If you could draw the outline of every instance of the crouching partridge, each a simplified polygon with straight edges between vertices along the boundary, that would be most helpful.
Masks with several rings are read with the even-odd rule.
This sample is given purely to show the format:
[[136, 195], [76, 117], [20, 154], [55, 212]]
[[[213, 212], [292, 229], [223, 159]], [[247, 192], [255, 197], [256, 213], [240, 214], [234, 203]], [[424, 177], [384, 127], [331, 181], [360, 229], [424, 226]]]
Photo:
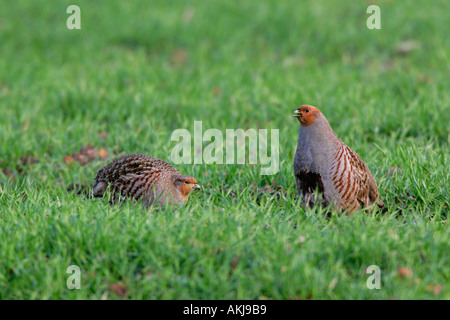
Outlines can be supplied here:
[[183, 175], [166, 161], [146, 155], [136, 154], [131, 154], [116, 159], [98, 171], [95, 180], [93, 191], [94, 197], [103, 197], [108, 185], [111, 185], [111, 202], [116, 203], [120, 197], [127, 198], [132, 198], [136, 200], [142, 199], [143, 204], [147, 207], [156, 203], [163, 207], [167, 203], [174, 205], [184, 205], [188, 200], [190, 191], [201, 188], [193, 177]]
[[[317, 198], [324, 207], [330, 205], [337, 210], [344, 211], [350, 214], [359, 209], [377, 204], [381, 208], [385, 206], [379, 198], [378, 190], [375, 180], [367, 166], [356, 152], [342, 142], [333, 131], [324, 115], [315, 107], [307, 105], [301, 105], [294, 113], [294, 117], [298, 118], [300, 125], [297, 148], [294, 160], [294, 167], [297, 189], [302, 198], [303, 206], [313, 206]], [[319, 193], [315, 196], [316, 189]]]

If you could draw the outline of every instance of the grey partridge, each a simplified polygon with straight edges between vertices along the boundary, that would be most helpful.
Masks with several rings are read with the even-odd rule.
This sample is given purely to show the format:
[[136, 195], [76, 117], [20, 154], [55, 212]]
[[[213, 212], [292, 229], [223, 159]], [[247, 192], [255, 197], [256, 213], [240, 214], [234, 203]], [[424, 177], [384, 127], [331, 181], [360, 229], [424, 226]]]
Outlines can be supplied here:
[[[381, 209], [384, 205], [380, 198], [375, 180], [367, 166], [356, 152], [343, 143], [335, 134], [324, 115], [315, 107], [307, 105], [301, 105], [294, 113], [294, 117], [298, 118], [300, 125], [297, 148], [294, 160], [294, 167], [297, 189], [302, 198], [302, 206], [314, 206], [316, 199], [324, 206], [329, 206], [340, 211], [345, 211], [349, 214], [363, 208], [370, 207], [376, 203]], [[314, 195], [317, 189], [318, 194]]]
[[167, 203], [174, 205], [183, 205], [188, 201], [189, 195], [193, 190], [201, 188], [194, 177], [183, 175], [171, 165], [165, 161], [160, 159], [145, 155], [137, 154], [129, 154], [116, 159], [98, 171], [95, 180], [93, 191], [94, 197], [103, 197], [108, 185], [111, 185], [111, 202], [115, 203], [121, 198], [132, 198], [136, 200], [142, 199], [142, 203], [147, 207], [156, 203], [163, 207]]

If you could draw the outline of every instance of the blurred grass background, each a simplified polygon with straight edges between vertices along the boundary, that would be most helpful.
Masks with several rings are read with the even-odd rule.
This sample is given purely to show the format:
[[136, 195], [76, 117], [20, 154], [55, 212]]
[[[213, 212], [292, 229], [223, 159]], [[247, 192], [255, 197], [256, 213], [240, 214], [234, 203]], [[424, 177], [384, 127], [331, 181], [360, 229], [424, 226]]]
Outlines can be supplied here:
[[[449, 47], [447, 27], [450, 23], [449, 1], [283, 1], [66, 1], [1, 1], [0, 5], [0, 219], [0, 298], [92, 298], [117, 297], [110, 285], [119, 283], [127, 289], [126, 298], [277, 298], [449, 298], [448, 275], [449, 133], [450, 114]], [[66, 190], [72, 184], [91, 185], [96, 171], [106, 163], [98, 158], [85, 166], [63, 163], [63, 158], [89, 144], [107, 150], [109, 162], [121, 152], [147, 154], [168, 160], [175, 143], [169, 140], [172, 132], [179, 127], [193, 131], [193, 120], [203, 120], [203, 128], [280, 129], [280, 174], [260, 177], [258, 166], [179, 165], [180, 172], [196, 176], [206, 190], [191, 200], [188, 207], [154, 215], [133, 206], [110, 208], [106, 201], [86, 200]], [[300, 104], [311, 104], [321, 109], [340, 138], [361, 155], [377, 179], [383, 199], [390, 210], [385, 216], [335, 217], [330, 221], [305, 212], [296, 205], [292, 163], [297, 143], [298, 124], [290, 115]], [[375, 263], [387, 270], [386, 288], [377, 292], [366, 289], [363, 268]], [[69, 291], [65, 286], [65, 268], [75, 262], [89, 275], [82, 291]], [[257, 201], [246, 186], [278, 185], [288, 197], [281, 200], [271, 195]], [[381, 6], [381, 30], [368, 30], [366, 8], [372, 3]], [[73, 3], [81, 8], [81, 30], [68, 30], [66, 8]], [[212, 257], [189, 238], [211, 246], [227, 247], [226, 254]], [[285, 249], [305, 237], [313, 242], [304, 250]], [[406, 280], [396, 273], [405, 264], [418, 275]], [[401, 174], [385, 175], [393, 167], [399, 167]], [[331, 289], [330, 284], [334, 278], [341, 279]]]

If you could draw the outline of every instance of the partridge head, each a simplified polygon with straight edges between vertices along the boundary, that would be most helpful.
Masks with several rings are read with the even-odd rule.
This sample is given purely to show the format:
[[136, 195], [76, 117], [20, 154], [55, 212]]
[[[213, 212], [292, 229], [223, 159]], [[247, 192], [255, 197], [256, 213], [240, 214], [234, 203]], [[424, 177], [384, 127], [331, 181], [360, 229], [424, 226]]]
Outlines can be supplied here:
[[95, 180], [93, 191], [94, 197], [103, 197], [106, 190], [109, 185], [111, 186], [111, 202], [115, 203], [121, 198], [132, 198], [136, 200], [142, 199], [143, 204], [147, 207], [156, 203], [162, 206], [168, 203], [174, 205], [184, 205], [188, 200], [189, 196], [192, 191], [201, 188], [194, 177], [183, 175], [166, 161], [146, 155], [136, 154], [131, 154], [116, 159], [98, 171]]
[[361, 208], [372, 207], [375, 203], [380, 207], [385, 207], [379, 198], [377, 185], [369, 169], [357, 153], [342, 142], [333, 131], [324, 115], [315, 107], [308, 105], [302, 105], [295, 111], [293, 116], [299, 119], [300, 125], [297, 148], [294, 160], [294, 172], [296, 180], [297, 190], [302, 197], [303, 205], [313, 206], [317, 198], [325, 206], [331, 205], [335, 209], [351, 213]]

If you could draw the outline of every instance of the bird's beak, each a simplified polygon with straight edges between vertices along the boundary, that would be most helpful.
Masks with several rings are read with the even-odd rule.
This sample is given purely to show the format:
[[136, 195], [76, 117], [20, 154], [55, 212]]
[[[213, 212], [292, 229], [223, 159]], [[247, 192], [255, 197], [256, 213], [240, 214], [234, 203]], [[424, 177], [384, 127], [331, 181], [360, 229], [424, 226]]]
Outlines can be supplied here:
[[302, 117], [302, 113], [301, 115], [300, 110], [295, 110], [293, 116], [294, 117], [298, 117], [296, 118], [301, 117]]
[[197, 184], [193, 184], [195, 185], [192, 185], [192, 189], [194, 190], [198, 190], [201, 189], [201, 186]]

